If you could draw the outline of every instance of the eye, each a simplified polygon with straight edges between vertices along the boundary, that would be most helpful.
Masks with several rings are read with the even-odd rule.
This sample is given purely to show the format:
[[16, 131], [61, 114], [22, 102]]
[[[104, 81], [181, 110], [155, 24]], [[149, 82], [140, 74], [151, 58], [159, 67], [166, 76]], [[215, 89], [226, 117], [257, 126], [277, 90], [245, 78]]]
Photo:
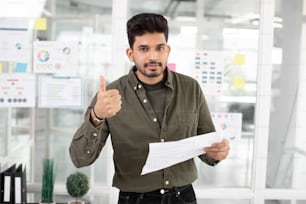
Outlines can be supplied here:
[[162, 51], [165, 50], [165, 46], [159, 46], [155, 49], [158, 51]]
[[141, 47], [140, 46], [139, 51], [143, 52], [147, 52], [148, 50], [148, 48], [146, 47]]

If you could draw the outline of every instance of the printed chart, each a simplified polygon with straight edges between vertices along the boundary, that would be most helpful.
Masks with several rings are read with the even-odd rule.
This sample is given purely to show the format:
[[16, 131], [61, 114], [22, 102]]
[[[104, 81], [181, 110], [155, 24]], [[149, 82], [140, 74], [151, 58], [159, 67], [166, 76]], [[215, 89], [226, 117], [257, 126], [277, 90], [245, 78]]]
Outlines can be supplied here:
[[40, 76], [39, 79], [39, 100], [38, 107], [55, 108], [81, 108], [83, 104], [82, 91], [82, 81], [80, 77], [69, 77], [49, 76]]
[[0, 107], [34, 107], [35, 105], [35, 76], [33, 75], [13, 74], [1, 74], [0, 77]]
[[212, 111], [211, 116], [217, 132], [221, 134], [223, 137], [224, 138], [228, 139], [232, 142], [236, 142], [240, 140], [241, 136], [242, 128], [242, 113], [221, 113], [213, 112]]
[[78, 66], [77, 59], [78, 59], [77, 52], [77, 44], [75, 43], [64, 42], [54, 41], [38, 41], [34, 42], [33, 49], [33, 67], [34, 73], [46, 73], [69, 74], [78, 74]]
[[195, 55], [195, 79], [197, 79], [206, 95], [220, 95], [222, 91], [223, 80], [224, 68], [225, 65], [224, 60], [224, 56], [223, 52], [219, 51], [197, 51]]

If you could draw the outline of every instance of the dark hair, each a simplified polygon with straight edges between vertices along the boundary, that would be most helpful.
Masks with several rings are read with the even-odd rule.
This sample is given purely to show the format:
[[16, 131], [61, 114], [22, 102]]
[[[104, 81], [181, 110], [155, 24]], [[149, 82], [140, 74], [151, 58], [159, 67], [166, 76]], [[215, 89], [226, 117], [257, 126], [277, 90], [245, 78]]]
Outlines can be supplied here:
[[168, 40], [168, 25], [167, 21], [162, 15], [151, 13], [142, 13], [134, 16], [128, 20], [127, 25], [127, 33], [128, 37], [129, 45], [132, 49], [132, 47], [135, 41], [135, 36], [140, 36], [146, 33], [153, 33], [157, 32], [160, 33], [164, 33], [166, 41]]

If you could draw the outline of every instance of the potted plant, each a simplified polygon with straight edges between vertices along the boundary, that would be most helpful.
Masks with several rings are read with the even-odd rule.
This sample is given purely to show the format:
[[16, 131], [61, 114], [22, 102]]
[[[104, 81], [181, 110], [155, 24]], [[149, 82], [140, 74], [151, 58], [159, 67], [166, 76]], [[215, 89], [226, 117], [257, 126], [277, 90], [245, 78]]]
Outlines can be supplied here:
[[75, 201], [69, 202], [71, 204], [84, 204], [84, 201], [80, 201], [79, 199], [87, 193], [89, 189], [89, 184], [88, 177], [84, 174], [80, 172], [76, 172], [74, 173], [69, 175], [69, 176], [66, 181], [66, 187], [68, 194], [75, 198]]
[[47, 158], [43, 160], [43, 166], [42, 183], [41, 200], [40, 204], [47, 203], [55, 203], [53, 200], [54, 185], [55, 177], [54, 167], [54, 163], [53, 159], [49, 159]]

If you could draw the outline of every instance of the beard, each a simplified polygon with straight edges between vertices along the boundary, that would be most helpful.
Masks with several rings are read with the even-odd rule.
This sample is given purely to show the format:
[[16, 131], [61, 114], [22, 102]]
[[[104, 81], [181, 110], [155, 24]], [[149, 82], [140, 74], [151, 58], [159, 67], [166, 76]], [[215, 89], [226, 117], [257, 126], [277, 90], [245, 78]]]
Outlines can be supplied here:
[[[151, 62], [146, 63], [142, 66], [140, 66], [136, 64], [136, 67], [139, 72], [143, 75], [147, 77], [148, 77], [152, 78], [160, 76], [165, 70], [165, 66], [160, 62], [155, 61], [151, 61]], [[156, 69], [152, 70], [153, 69], [145, 69], [150, 66], [156, 66]]]

